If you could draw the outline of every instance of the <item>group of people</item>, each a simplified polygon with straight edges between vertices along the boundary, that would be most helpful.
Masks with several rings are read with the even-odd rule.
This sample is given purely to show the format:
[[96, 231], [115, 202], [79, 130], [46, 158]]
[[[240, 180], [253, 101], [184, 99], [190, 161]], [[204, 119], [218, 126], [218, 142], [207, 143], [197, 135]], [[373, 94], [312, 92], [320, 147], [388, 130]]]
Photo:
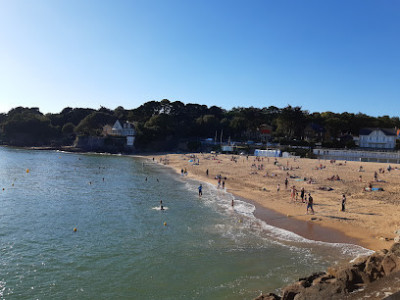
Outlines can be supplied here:
[[[308, 214], [310, 210], [313, 215], [315, 213], [313, 207], [314, 203], [313, 202], [313, 198], [309, 192], [308, 195], [308, 200], [307, 197], [304, 187], [302, 187], [300, 191], [300, 196], [302, 203], [307, 203], [307, 214]], [[295, 186], [293, 185], [290, 190], [291, 190], [291, 202], [297, 202], [298, 200], [298, 191], [297, 191]], [[341, 204], [341, 212], [345, 212], [346, 201], [347, 201], [345, 194], [342, 195]], [[278, 192], [280, 188], [279, 183], [277, 188]]]

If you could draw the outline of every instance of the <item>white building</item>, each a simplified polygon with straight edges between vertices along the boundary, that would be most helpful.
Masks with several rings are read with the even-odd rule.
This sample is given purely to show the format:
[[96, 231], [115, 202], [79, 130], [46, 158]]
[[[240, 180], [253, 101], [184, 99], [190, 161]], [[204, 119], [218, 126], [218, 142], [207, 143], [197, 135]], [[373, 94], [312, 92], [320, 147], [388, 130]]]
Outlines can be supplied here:
[[261, 157], [280, 157], [281, 155], [281, 151], [279, 150], [267, 150], [255, 149], [254, 154], [254, 156]]
[[394, 149], [396, 142], [396, 133], [394, 129], [376, 128], [364, 128], [360, 130], [359, 139], [359, 146], [362, 148], [390, 149]]
[[370, 151], [338, 149], [327, 149], [317, 148], [313, 150], [314, 155], [320, 159], [331, 160], [342, 160], [353, 161], [372, 162], [391, 163], [395, 163], [400, 164], [400, 152], [374, 151]]
[[128, 122], [124, 122], [122, 126], [118, 119], [112, 127], [108, 125], [104, 126], [103, 131], [105, 135], [120, 136], [125, 136], [127, 141], [127, 146], [131, 146], [131, 148], [134, 144], [136, 134], [133, 123]]

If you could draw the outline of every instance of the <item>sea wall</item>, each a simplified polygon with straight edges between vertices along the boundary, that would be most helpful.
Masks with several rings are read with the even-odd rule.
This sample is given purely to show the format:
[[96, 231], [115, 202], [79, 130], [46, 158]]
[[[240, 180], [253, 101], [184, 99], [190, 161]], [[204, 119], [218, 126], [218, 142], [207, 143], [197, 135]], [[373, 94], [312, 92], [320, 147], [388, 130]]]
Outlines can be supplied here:
[[111, 136], [106, 137], [84, 136], [78, 136], [74, 143], [74, 147], [83, 151], [103, 152], [116, 153], [131, 153], [134, 149], [134, 148], [126, 145], [126, 137], [109, 137]]
[[344, 299], [351, 293], [366, 287], [372, 283], [383, 279], [400, 271], [400, 243], [394, 243], [389, 251], [386, 249], [376, 252], [369, 256], [359, 258], [352, 262], [344, 266], [328, 268], [326, 272], [315, 273], [310, 276], [298, 279], [299, 281], [284, 288], [281, 296], [271, 293], [257, 297], [255, 300], [307, 300], [334, 299]]

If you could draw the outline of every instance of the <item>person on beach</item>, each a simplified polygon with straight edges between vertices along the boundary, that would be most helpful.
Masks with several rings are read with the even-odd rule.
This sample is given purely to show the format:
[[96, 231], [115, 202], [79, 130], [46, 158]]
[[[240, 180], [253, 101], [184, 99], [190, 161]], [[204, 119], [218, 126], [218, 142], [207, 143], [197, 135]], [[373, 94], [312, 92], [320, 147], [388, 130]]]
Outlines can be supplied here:
[[218, 184], [217, 188], [219, 189], [221, 185], [221, 178], [218, 178]]
[[222, 189], [226, 188], [225, 187], [225, 181], [222, 181]]
[[313, 199], [310, 193], [308, 194], [309, 198], [308, 196], [307, 212], [308, 215], [309, 208], [311, 210], [312, 214], [314, 214], [313, 205]]
[[278, 182], [277, 187], [277, 192], [281, 191], [280, 190], [280, 184]]
[[184, 170], [182, 168], [181, 170], [181, 176], [185, 175], [184, 174]]
[[343, 211], [344, 213], [345, 209], [346, 197], [344, 193], [342, 196], [342, 207], [341, 211]]
[[296, 191], [297, 193], [295, 186], [293, 185], [291, 189], [291, 201], [295, 202], [295, 201]]
[[209, 174], [209, 170], [207, 168], [206, 172], [206, 176], [210, 175]]
[[202, 195], [202, 184], [200, 184], [200, 186], [198, 188], [199, 193], [199, 197], [203, 196]]
[[160, 210], [164, 210], [163, 203], [161, 199], [160, 202]]
[[284, 184], [285, 182], [285, 189], [287, 189], [288, 185], [288, 180], [286, 177]]
[[305, 198], [304, 200], [305, 195], [305, 191], [304, 187], [301, 188], [301, 192], [300, 196], [303, 203], [305, 202]]
[[234, 206], [234, 200], [232, 198], [231, 205], [233, 208]]

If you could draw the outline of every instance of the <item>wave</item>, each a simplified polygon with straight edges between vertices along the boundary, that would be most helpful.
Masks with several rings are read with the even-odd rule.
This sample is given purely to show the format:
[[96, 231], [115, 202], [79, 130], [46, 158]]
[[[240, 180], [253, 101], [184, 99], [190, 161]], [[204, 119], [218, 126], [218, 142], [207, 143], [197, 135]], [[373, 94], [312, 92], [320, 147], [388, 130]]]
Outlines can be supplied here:
[[[233, 218], [235, 223], [239, 222], [242, 228], [249, 232], [238, 231], [236, 227], [230, 224], [217, 224], [215, 229], [224, 236], [234, 239], [241, 238], [250, 232], [262, 239], [268, 240], [269, 243], [278, 244], [281, 246], [290, 248], [294, 251], [301, 251], [302, 247], [322, 246], [339, 250], [341, 254], [351, 257], [355, 257], [372, 254], [374, 251], [370, 250], [358, 245], [346, 243], [333, 243], [309, 239], [288, 230], [271, 225], [260, 219], [256, 218], [254, 214], [256, 207], [252, 204], [237, 198], [232, 194], [209, 183], [201, 182], [204, 186], [202, 200], [203, 204], [228, 217]], [[191, 191], [196, 190], [200, 182], [189, 179], [185, 180], [186, 188]], [[232, 208], [232, 200], [234, 204]]]

